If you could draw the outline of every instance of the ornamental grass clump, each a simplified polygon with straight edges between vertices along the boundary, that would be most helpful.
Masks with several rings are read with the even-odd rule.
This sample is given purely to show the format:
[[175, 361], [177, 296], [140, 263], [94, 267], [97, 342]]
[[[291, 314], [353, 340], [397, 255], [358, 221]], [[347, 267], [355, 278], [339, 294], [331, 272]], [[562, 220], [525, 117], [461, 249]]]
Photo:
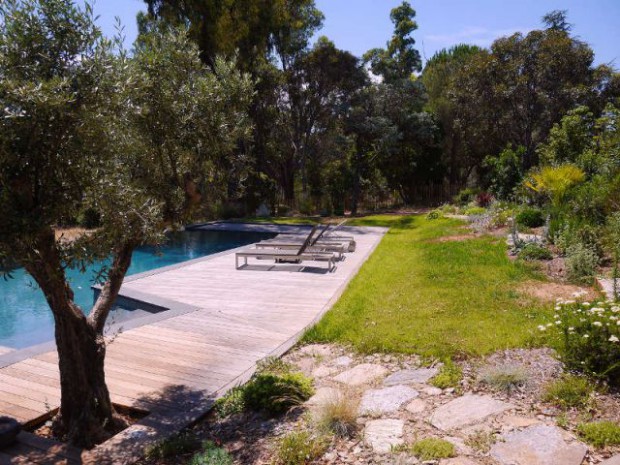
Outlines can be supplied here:
[[554, 322], [539, 326], [539, 330], [550, 333], [556, 345], [559, 354], [568, 369], [580, 372], [606, 382], [613, 386], [620, 386], [620, 303], [608, 302], [591, 303], [559, 300], [555, 308]]

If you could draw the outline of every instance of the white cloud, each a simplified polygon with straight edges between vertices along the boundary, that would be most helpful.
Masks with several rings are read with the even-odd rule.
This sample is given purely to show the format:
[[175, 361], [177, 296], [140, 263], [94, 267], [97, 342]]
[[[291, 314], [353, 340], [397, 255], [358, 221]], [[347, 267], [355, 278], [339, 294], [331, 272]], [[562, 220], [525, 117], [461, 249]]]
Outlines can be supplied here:
[[490, 46], [492, 42], [498, 38], [511, 35], [517, 32], [528, 33], [531, 29], [518, 27], [506, 29], [490, 29], [482, 27], [466, 27], [460, 31], [449, 34], [431, 34], [424, 37], [425, 43], [433, 43], [440, 47], [446, 47], [462, 43], [472, 44], [484, 47]]

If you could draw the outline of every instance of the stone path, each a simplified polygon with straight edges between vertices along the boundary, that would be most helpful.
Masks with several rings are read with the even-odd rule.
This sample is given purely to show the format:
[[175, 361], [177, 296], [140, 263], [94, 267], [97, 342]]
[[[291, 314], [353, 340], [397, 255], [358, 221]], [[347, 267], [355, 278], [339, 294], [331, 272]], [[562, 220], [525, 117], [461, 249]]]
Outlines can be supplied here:
[[[356, 356], [337, 346], [320, 345], [307, 347], [287, 357], [307, 374], [318, 373], [321, 377], [315, 377], [316, 393], [308, 402], [311, 414], [320, 411], [322, 404], [339, 399], [343, 402], [357, 402], [357, 422], [360, 427], [359, 440], [351, 439], [349, 451], [333, 450], [327, 454], [326, 464], [368, 464], [500, 465], [581, 465], [585, 464], [620, 465], [620, 454], [606, 461], [589, 455], [586, 461], [589, 448], [572, 434], [556, 425], [555, 417], [537, 415], [521, 404], [512, 402], [505, 395], [497, 396], [488, 393], [468, 392], [460, 394], [453, 389], [442, 389], [432, 386], [432, 378], [439, 372], [438, 368], [419, 367], [417, 363], [384, 355]], [[440, 438], [453, 444], [457, 453], [455, 457], [427, 462], [423, 462], [412, 455], [410, 445], [422, 438]]]

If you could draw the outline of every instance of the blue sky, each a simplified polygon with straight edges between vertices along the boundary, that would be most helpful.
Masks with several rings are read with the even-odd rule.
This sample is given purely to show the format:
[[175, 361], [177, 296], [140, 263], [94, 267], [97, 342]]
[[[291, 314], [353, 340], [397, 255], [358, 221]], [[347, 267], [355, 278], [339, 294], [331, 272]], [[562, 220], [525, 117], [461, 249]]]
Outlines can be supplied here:
[[[595, 52], [595, 64], [611, 63], [620, 70], [620, 0], [441, 0], [411, 0], [412, 6], [416, 9], [419, 28], [414, 35], [418, 48], [425, 57], [429, 58], [438, 50], [459, 43], [466, 43], [488, 46], [495, 38], [518, 31], [526, 32], [541, 26], [540, 18], [547, 12], [556, 9], [566, 9], [569, 13], [569, 20], [574, 26], [573, 33], [590, 44]], [[371, 48], [384, 46], [393, 31], [389, 17], [390, 10], [399, 4], [401, 0], [316, 0], [317, 6], [324, 12], [326, 19], [320, 34], [329, 37], [340, 48], [348, 50], [359, 56]], [[119, 16], [125, 26], [128, 41], [132, 42], [136, 35], [135, 14], [146, 6], [142, 0], [98, 0], [95, 5], [96, 12], [100, 15], [100, 24], [107, 34], [113, 34], [114, 17]]]

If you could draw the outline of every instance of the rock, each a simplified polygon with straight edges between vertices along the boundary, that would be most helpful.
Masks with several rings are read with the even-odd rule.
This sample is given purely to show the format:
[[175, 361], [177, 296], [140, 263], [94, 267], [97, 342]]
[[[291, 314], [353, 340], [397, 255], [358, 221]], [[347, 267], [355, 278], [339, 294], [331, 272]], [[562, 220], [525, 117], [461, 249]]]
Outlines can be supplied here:
[[364, 440], [366, 444], [372, 448], [375, 453], [387, 453], [391, 451], [393, 447], [404, 444], [403, 437], [404, 421], [395, 419], [380, 419], [368, 422], [364, 431]]
[[360, 415], [380, 415], [397, 411], [405, 403], [418, 396], [418, 392], [407, 386], [394, 386], [376, 390], [369, 390], [364, 393], [359, 408]]
[[410, 412], [411, 413], [416, 414], [421, 413], [427, 409], [427, 403], [423, 400], [419, 399], [415, 399], [409, 403], [406, 407], [406, 410]]
[[342, 366], [340, 367], [346, 366], [350, 366], [353, 361], [352, 357], [346, 356], [342, 356], [337, 358], [332, 361], [332, 364], [336, 366]]
[[330, 367], [323, 365], [322, 365], [313, 370], [312, 372], [312, 376], [316, 378], [321, 378], [325, 377], [330, 376], [339, 371], [336, 367]]
[[616, 456], [610, 458], [600, 463], [599, 465], [620, 465], [620, 455], [616, 455]]
[[4, 416], [0, 416], [0, 449], [1, 449], [13, 443], [16, 439], [18, 434], [20, 433], [21, 427], [19, 422], [12, 418]]
[[465, 457], [455, 457], [457, 458], [444, 459], [440, 461], [440, 465], [480, 465], [480, 462], [474, 461], [472, 459]]
[[458, 454], [467, 455], [471, 455], [475, 453], [470, 447], [466, 445], [463, 439], [456, 437], [447, 436], [443, 438], [443, 439], [453, 444], [456, 449]]
[[334, 400], [338, 398], [342, 395], [341, 391], [337, 389], [329, 387], [322, 387], [317, 389], [315, 393], [306, 403], [312, 406], [321, 405]]
[[428, 396], [437, 396], [442, 394], [443, 390], [439, 388], [432, 386], [425, 386], [421, 388], [420, 389], [421, 392]]
[[490, 416], [498, 414], [515, 407], [510, 404], [496, 400], [489, 396], [470, 395], [466, 395], [450, 402], [436, 409], [430, 419], [431, 424], [437, 428], [446, 431], [463, 427], [478, 423]]
[[380, 365], [372, 364], [360, 364], [344, 372], [333, 378], [336, 381], [352, 386], [358, 386], [370, 383], [378, 378], [385, 376], [388, 371], [387, 369]]
[[507, 415], [502, 419], [501, 423], [504, 425], [514, 429], [527, 427], [535, 425], [540, 423], [539, 419], [518, 416], [514, 415]]
[[299, 349], [299, 353], [303, 355], [315, 357], [327, 357], [332, 355], [333, 349], [329, 345], [323, 344], [311, 344], [303, 347]]
[[535, 425], [522, 430], [501, 435], [501, 441], [492, 446], [490, 455], [502, 465], [581, 465], [588, 448], [583, 444], [578, 442], [568, 443], [563, 439], [561, 430], [557, 427], [544, 425]]
[[416, 383], [425, 383], [439, 372], [437, 368], [420, 368], [418, 369], [400, 370], [387, 377], [384, 381], [384, 385], [389, 386]]

